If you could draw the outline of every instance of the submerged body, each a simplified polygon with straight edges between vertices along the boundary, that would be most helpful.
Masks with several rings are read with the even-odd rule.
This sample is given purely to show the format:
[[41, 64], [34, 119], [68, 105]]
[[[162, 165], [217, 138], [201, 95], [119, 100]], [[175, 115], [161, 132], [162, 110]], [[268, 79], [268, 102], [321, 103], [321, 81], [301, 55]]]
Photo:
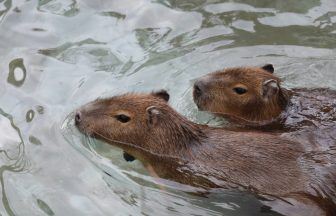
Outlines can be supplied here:
[[239, 132], [195, 124], [180, 115], [167, 104], [169, 96], [165, 91], [149, 94], [128, 94], [96, 101], [81, 108], [76, 115], [76, 125], [83, 133], [106, 141], [121, 148], [145, 164], [151, 165], [158, 176], [182, 183], [205, 188], [234, 188], [251, 192], [256, 195], [270, 198], [268, 205], [273, 206], [276, 211], [289, 215], [336, 215], [336, 176], [335, 151], [309, 153], [298, 143], [269, 134], [257, 132]]
[[264, 131], [279, 132], [288, 137], [296, 138], [301, 141], [307, 143], [306, 148], [312, 150], [317, 148], [324, 149], [329, 149], [336, 144], [336, 90], [322, 88], [310, 89], [295, 89], [289, 90], [281, 87], [279, 78], [273, 75], [274, 70], [272, 65], [266, 65], [261, 68], [248, 67], [246, 68], [231, 68], [206, 75], [195, 82], [193, 96], [195, 102], [200, 110], [208, 111], [216, 115], [225, 117], [235, 126], [253, 129], [258, 129]]

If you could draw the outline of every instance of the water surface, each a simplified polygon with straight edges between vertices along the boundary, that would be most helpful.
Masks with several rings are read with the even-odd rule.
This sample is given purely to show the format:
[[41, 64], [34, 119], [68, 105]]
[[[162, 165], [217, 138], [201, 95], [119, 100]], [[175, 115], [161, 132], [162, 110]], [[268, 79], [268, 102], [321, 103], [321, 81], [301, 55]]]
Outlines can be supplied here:
[[251, 196], [227, 191], [209, 194], [205, 197], [194, 195], [195, 189], [175, 187], [150, 177], [139, 162], [128, 163], [124, 161], [120, 150], [97, 141], [85, 139], [77, 132], [71, 129], [71, 118], [67, 118], [69, 113], [79, 106], [98, 97], [104, 97], [130, 91], [150, 91], [163, 88], [168, 90], [171, 95], [171, 105], [191, 120], [204, 123], [217, 124], [219, 120], [197, 110], [191, 99], [191, 87], [194, 79], [206, 73], [226, 67], [250, 65], [257, 66], [272, 62], [275, 66], [277, 75], [281, 76], [286, 87], [327, 87], [336, 89], [336, 0], [285, 0], [281, 1], [265, 0], [124, 0], [98, 1], [86, 0], [0, 0], [0, 186], [1, 194], [0, 215], [151, 215], [277, 215], [262, 211], [260, 203]]

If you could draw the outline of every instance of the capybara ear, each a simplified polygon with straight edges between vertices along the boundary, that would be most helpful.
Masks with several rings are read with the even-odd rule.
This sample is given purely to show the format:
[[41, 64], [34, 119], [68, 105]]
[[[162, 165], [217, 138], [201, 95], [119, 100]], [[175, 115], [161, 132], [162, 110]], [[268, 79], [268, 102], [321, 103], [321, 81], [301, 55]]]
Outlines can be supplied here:
[[158, 123], [160, 114], [161, 114], [160, 110], [157, 107], [153, 106], [149, 106], [146, 110], [146, 111], [148, 115], [148, 123], [150, 126], [154, 126]]
[[263, 82], [262, 91], [262, 96], [263, 96], [266, 101], [275, 95], [279, 92], [279, 88], [278, 81], [277, 81], [273, 79], [269, 79]]
[[170, 96], [167, 91], [162, 89], [162, 90], [157, 91], [153, 92], [152, 93], [153, 96], [161, 98], [168, 102], [170, 97]]
[[267, 64], [262, 67], [261, 68], [272, 74], [274, 73], [274, 68], [272, 64]]

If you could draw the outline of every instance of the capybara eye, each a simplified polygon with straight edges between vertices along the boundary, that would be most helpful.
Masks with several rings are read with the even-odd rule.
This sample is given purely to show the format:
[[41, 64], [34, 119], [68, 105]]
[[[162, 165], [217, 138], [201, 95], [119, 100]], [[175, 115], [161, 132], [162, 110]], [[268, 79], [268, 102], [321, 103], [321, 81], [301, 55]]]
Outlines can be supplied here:
[[129, 121], [130, 119], [130, 117], [126, 115], [122, 114], [118, 115], [115, 116], [117, 120], [123, 123], [125, 123]]
[[246, 93], [247, 91], [248, 90], [240, 87], [236, 87], [232, 89], [234, 90], [233, 91], [240, 95]]

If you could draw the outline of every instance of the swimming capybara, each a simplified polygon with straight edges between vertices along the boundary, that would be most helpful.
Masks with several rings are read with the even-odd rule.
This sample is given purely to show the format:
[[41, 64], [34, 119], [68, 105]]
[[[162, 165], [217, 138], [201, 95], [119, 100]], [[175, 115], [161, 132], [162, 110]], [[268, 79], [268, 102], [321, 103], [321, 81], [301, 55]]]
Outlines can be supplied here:
[[268, 64], [263, 67], [242, 67], [230, 68], [208, 74], [196, 80], [194, 84], [193, 97], [195, 102], [199, 109], [210, 112], [216, 115], [226, 117], [234, 125], [239, 125], [244, 127], [261, 129], [266, 131], [281, 132], [291, 132], [286, 134], [293, 137], [298, 137], [302, 140], [304, 139], [312, 144], [312, 149], [321, 146], [326, 149], [333, 145], [336, 145], [336, 91], [326, 88], [304, 89], [288, 89], [281, 87], [281, 80], [273, 74], [274, 70], [273, 65]]
[[286, 215], [336, 215], [336, 177], [335, 152], [306, 152], [300, 144], [268, 133], [254, 132], [241, 132], [220, 128], [215, 128], [194, 123], [185, 118], [168, 105], [169, 94], [163, 90], [149, 94], [126, 94], [104, 99], [99, 99], [82, 107], [76, 111], [75, 124], [82, 133], [105, 141], [120, 148], [140, 161], [146, 166], [150, 165], [159, 177], [203, 188], [222, 188], [243, 190], [256, 195], [267, 197], [268, 201], [264, 201], [274, 210]]

